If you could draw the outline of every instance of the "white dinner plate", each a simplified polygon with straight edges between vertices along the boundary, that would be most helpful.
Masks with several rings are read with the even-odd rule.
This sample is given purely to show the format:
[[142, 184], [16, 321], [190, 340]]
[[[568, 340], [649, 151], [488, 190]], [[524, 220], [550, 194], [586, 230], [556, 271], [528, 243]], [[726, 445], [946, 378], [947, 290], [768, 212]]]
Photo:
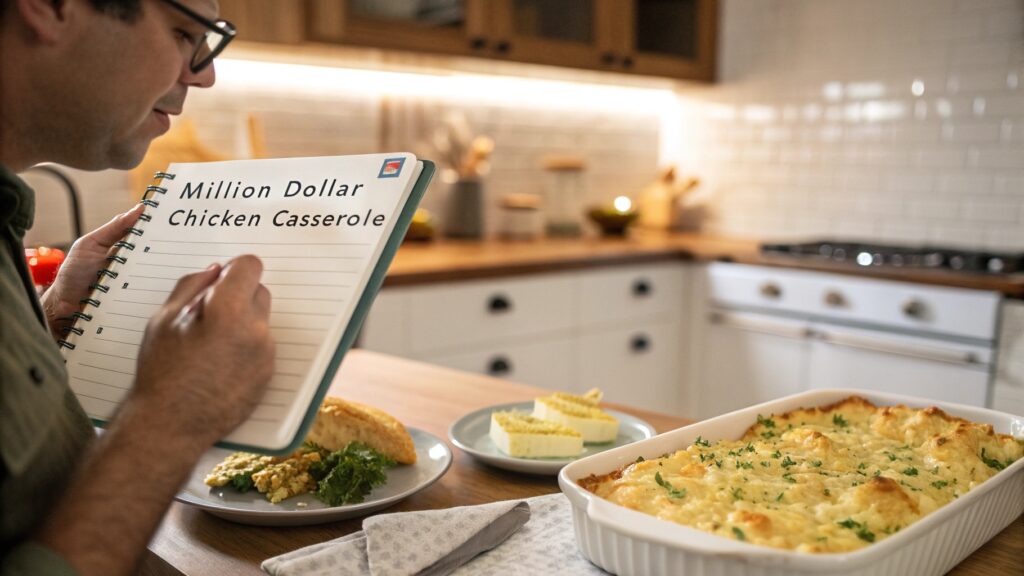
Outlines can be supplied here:
[[213, 447], [200, 460], [184, 488], [175, 498], [180, 502], [200, 508], [216, 516], [244, 524], [276, 526], [303, 525], [331, 522], [364, 515], [390, 506], [428, 487], [445, 474], [452, 462], [452, 452], [440, 438], [419, 429], [408, 428], [416, 449], [417, 461], [414, 465], [398, 465], [387, 470], [388, 482], [369, 493], [363, 503], [330, 507], [312, 494], [304, 494], [273, 504], [255, 490], [242, 493], [228, 486], [212, 488], [204, 484], [204, 479], [213, 467], [235, 451]]
[[620, 424], [617, 438], [612, 442], [600, 444], [585, 444], [583, 452], [578, 456], [570, 458], [539, 458], [535, 459], [511, 457], [499, 450], [489, 436], [490, 416], [492, 412], [513, 410], [523, 412], [532, 412], [533, 401], [492, 406], [469, 413], [452, 424], [449, 429], [448, 435], [453, 444], [472, 456], [492, 466], [517, 472], [541, 475], [557, 475], [561, 468], [571, 462], [600, 452], [656, 436], [656, 431], [651, 425], [640, 419], [624, 413], [612, 410], [604, 410], [617, 419]]

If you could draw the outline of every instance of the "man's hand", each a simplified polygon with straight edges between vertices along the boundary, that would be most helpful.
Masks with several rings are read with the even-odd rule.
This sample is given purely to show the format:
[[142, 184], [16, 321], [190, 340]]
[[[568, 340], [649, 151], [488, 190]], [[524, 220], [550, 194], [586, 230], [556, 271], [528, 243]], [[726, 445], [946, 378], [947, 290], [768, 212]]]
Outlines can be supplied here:
[[[244, 420], [259, 402], [273, 371], [274, 344], [269, 334], [270, 292], [259, 281], [262, 270], [262, 263], [254, 256], [240, 256], [223, 267], [214, 266], [202, 272], [183, 277], [159, 312], [151, 318], [139, 355], [136, 385], [129, 401], [143, 403], [156, 414], [169, 416], [173, 433], [180, 433], [208, 444], [220, 439]], [[157, 418], [154, 422], [163, 422], [167, 418]]]
[[269, 334], [270, 293], [259, 281], [263, 266], [255, 256], [240, 256], [226, 264], [181, 278], [164, 306], [151, 318], [139, 355], [135, 385], [108, 429], [84, 456], [64, 495], [37, 535], [38, 540], [61, 555], [82, 575], [120, 576], [132, 573], [169, 504], [203, 452], [244, 420], [257, 405], [273, 371], [274, 345]]
[[96, 281], [97, 271], [107, 266], [106, 258], [115, 252], [114, 243], [123, 238], [138, 219], [144, 208], [141, 203], [131, 210], [117, 216], [101, 227], [79, 238], [73, 245], [54, 282], [41, 297], [41, 300], [51, 332], [56, 339], [64, 337], [63, 330], [72, 324], [66, 319], [73, 313], [81, 309], [81, 300], [87, 297], [90, 291], [90, 285]]

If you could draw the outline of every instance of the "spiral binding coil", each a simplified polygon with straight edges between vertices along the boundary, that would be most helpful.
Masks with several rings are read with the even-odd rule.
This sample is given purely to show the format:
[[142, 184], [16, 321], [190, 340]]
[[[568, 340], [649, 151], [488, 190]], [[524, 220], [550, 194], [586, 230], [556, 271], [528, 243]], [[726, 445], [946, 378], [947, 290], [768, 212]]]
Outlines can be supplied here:
[[[71, 321], [72, 325], [62, 329], [63, 334], [73, 334], [81, 337], [84, 333], [84, 329], [75, 325], [79, 322], [92, 322], [93, 316], [83, 311], [76, 311], [69, 316], [59, 319], [63, 321]], [[103, 278], [117, 279], [118, 273], [107, 268], [97, 270], [97, 282], [90, 284], [90, 288], [97, 292], [105, 294], [109, 292], [111, 286], [100, 283]], [[139, 203], [148, 207], [155, 208], [159, 207], [159, 201], [152, 199], [151, 195], [160, 194], [166, 194], [168, 188], [156, 185], [148, 185]], [[119, 249], [119, 253], [114, 254], [105, 258], [110, 263], [125, 264], [128, 259], [120, 254], [120, 250], [134, 251], [136, 244], [127, 240], [119, 240], [112, 245]], [[93, 297], [95, 293], [79, 301], [84, 306], [100, 307], [101, 301]], [[154, 180], [174, 180], [175, 174], [159, 171], [154, 173]], [[62, 348], [74, 350], [77, 346], [65, 339], [58, 339], [58, 345]], [[144, 229], [132, 227], [127, 230], [128, 235], [139, 237], [144, 236]], [[149, 222], [153, 219], [149, 213], [145, 212], [139, 215], [139, 220], [143, 222]]]

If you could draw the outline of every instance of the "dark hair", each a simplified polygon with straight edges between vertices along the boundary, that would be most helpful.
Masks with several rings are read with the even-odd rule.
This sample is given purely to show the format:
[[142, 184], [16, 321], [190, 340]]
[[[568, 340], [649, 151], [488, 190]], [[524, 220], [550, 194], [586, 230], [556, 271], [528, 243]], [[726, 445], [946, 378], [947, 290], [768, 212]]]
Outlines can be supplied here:
[[97, 10], [101, 12], [125, 21], [132, 21], [136, 19], [141, 12], [141, 0], [89, 0], [90, 4]]

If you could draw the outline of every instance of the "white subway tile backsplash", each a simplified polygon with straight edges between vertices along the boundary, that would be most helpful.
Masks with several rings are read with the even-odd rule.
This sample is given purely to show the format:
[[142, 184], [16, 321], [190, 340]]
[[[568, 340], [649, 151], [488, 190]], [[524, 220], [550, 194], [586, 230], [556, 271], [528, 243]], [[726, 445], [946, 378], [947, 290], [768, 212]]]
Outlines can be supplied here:
[[[694, 146], [713, 149], [695, 156], [729, 159], [723, 163], [693, 164], [698, 172], [737, 172], [768, 186], [789, 213], [792, 227], [832, 235], [874, 235], [874, 239], [1024, 250], [1024, 149], [1024, 3], [1019, 0], [918, 0], [850, 2], [835, 0], [725, 1], [722, 65], [727, 71], [722, 82], [694, 97], [681, 89], [680, 99], [739, 110], [754, 103], [781, 111], [772, 122], [762, 123], [761, 140], [778, 148], [772, 165], [790, 167], [765, 180], [761, 172], [747, 170], [764, 160], [756, 152], [748, 157], [748, 142], [732, 140], [699, 115], [687, 119], [702, 128]], [[735, 209], [719, 213], [710, 230], [741, 232], [753, 236], [764, 227], [761, 212], [741, 213]], [[790, 61], [757, 58], [756, 53], [769, 44]], [[730, 117], [733, 129], [753, 124], [737, 112]], [[720, 189], [711, 204], [725, 203], [734, 189]], [[773, 126], [790, 128], [791, 139], [776, 138]], [[813, 190], [809, 209], [801, 208], [800, 193]], [[739, 51], [749, 56], [729, 61]]]

